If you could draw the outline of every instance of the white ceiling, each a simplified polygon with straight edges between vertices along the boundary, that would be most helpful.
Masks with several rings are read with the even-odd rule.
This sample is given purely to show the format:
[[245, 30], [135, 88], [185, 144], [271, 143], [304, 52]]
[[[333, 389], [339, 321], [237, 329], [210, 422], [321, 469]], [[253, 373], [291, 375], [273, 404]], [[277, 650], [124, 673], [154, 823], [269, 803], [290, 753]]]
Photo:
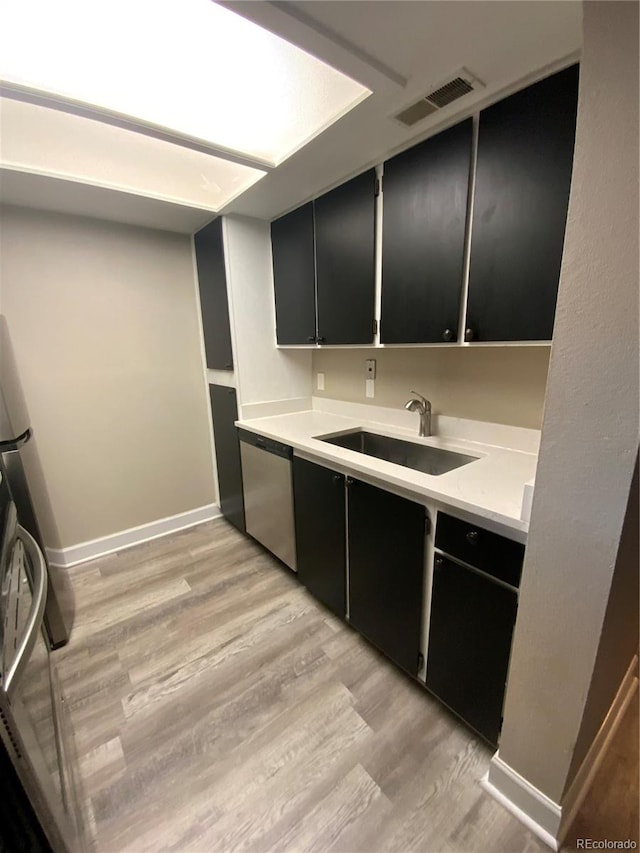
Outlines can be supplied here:
[[459, 64], [471, 64], [480, 78], [499, 79], [504, 73], [510, 76], [509, 63], [528, 64], [538, 68], [542, 51], [555, 58], [567, 50], [567, 36], [579, 35], [581, 24], [581, 4], [570, 2], [549, 3], [499, 0], [495, 2], [448, 0], [421, 2], [401, 0], [367, 3], [344, 0], [337, 2], [297, 0], [286, 5], [288, 13], [306, 17], [310, 25], [319, 25], [335, 33], [409, 81], [423, 80], [427, 85], [441, 74], [447, 74]]
[[[222, 209], [226, 212], [272, 219], [396, 152], [532, 81], [577, 59], [581, 45], [582, 5], [578, 0], [470, 0], [340, 0], [288, 0], [284, 2], [256, 2], [252, 0], [230, 0], [223, 4], [320, 58], [372, 90], [374, 94]], [[397, 123], [392, 116], [464, 66], [486, 85], [408, 129]], [[78, 184], [65, 194], [67, 207], [73, 204], [74, 192], [81, 195], [84, 215], [107, 216], [100, 209], [100, 192], [82, 193]], [[159, 181], [156, 196], [175, 201], [180, 195], [173, 180]], [[183, 208], [185, 216], [177, 230], [188, 230], [199, 217]], [[12, 203], [20, 196], [16, 173], [12, 178]], [[48, 183], [47, 197], [53, 204], [55, 184]], [[106, 191], [109, 211], [113, 210], [112, 190]], [[28, 197], [38, 196], [31, 181]], [[91, 213], [89, 195], [96, 210]], [[174, 205], [176, 216], [181, 208]]]
[[108, 187], [58, 177], [51, 175], [0, 167], [0, 198], [3, 205], [13, 205], [101, 219], [138, 226], [187, 234], [192, 234], [204, 227], [213, 217], [211, 211], [151, 196], [119, 190]]
[[[230, 0], [223, 4], [298, 44], [373, 89], [372, 96], [228, 206], [225, 210], [270, 219], [395, 153], [523, 85], [577, 59], [582, 44], [582, 3], [577, 0], [410, 0], [328, 0], [288, 0], [284, 2], [255, 2], [248, 0]], [[391, 117], [464, 66], [485, 84], [485, 88], [470, 94], [407, 130]]]

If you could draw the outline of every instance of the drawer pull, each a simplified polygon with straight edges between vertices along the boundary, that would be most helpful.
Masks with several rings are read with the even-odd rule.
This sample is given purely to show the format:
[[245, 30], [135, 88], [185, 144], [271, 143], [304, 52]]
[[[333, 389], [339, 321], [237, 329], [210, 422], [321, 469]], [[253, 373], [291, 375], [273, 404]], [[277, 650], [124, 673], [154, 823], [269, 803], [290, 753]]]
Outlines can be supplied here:
[[475, 531], [469, 531], [466, 535], [466, 539], [470, 544], [475, 545], [478, 543], [479, 537], [479, 532]]

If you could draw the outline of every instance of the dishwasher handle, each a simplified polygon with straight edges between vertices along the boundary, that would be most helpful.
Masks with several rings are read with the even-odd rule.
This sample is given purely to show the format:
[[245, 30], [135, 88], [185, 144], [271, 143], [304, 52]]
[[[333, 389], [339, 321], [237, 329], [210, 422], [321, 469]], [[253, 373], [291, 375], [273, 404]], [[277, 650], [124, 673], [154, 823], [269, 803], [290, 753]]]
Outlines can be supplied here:
[[293, 456], [293, 451], [291, 447], [280, 442], [256, 434], [240, 428], [238, 428], [239, 439], [245, 443], [280, 457], [291, 460]]

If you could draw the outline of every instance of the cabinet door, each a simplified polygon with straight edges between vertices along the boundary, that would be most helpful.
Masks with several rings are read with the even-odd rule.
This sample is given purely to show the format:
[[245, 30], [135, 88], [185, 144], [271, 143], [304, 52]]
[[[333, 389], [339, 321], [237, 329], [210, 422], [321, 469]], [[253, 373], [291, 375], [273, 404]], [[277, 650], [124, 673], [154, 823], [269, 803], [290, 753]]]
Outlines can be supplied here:
[[314, 201], [316, 256], [317, 311], [319, 342], [329, 344], [364, 344], [373, 342], [374, 297], [375, 287], [375, 170], [369, 170]]
[[276, 320], [276, 334], [278, 344], [301, 344], [314, 343], [316, 332], [313, 204], [309, 203], [271, 223], [271, 234], [274, 280]]
[[393, 158], [384, 164], [381, 341], [385, 343], [411, 343], [457, 341], [462, 288], [470, 164], [472, 145], [472, 120], [469, 119]]
[[502, 707], [509, 661], [513, 628], [517, 609], [517, 593], [442, 556], [436, 555], [434, 571], [427, 659], [426, 686], [492, 744], [497, 745], [502, 719]]
[[221, 511], [225, 518], [240, 530], [245, 533], [244, 508], [239, 440], [235, 423], [238, 418], [236, 392], [234, 388], [217, 385], [209, 385], [217, 466], [220, 505]]
[[467, 327], [472, 330], [474, 340], [549, 340], [552, 333], [571, 179], [577, 106], [578, 66], [573, 66], [501, 101], [480, 113], [477, 168], [473, 211]]
[[294, 502], [298, 577], [312, 594], [341, 618], [345, 618], [346, 606], [346, 546], [344, 476], [316, 464], [294, 457], [293, 464]]
[[222, 219], [218, 218], [195, 235], [195, 247], [207, 367], [212, 369], [229, 370], [233, 369], [233, 362], [229, 316], [222, 230]]
[[348, 488], [348, 523], [349, 561], [348, 565], [349, 619], [352, 625], [397, 664], [413, 676], [417, 676], [423, 601], [425, 526], [425, 510], [422, 506], [360, 481], [353, 481]]

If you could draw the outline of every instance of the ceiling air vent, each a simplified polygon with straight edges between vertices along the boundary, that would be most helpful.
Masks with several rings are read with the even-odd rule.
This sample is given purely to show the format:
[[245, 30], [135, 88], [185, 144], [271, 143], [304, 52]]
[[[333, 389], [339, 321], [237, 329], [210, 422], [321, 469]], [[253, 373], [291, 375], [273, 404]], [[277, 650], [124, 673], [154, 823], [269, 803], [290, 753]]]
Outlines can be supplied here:
[[445, 82], [417, 101], [406, 107], [394, 116], [396, 120], [409, 127], [458, 99], [484, 85], [472, 74], [465, 69], [461, 69], [456, 75]]

